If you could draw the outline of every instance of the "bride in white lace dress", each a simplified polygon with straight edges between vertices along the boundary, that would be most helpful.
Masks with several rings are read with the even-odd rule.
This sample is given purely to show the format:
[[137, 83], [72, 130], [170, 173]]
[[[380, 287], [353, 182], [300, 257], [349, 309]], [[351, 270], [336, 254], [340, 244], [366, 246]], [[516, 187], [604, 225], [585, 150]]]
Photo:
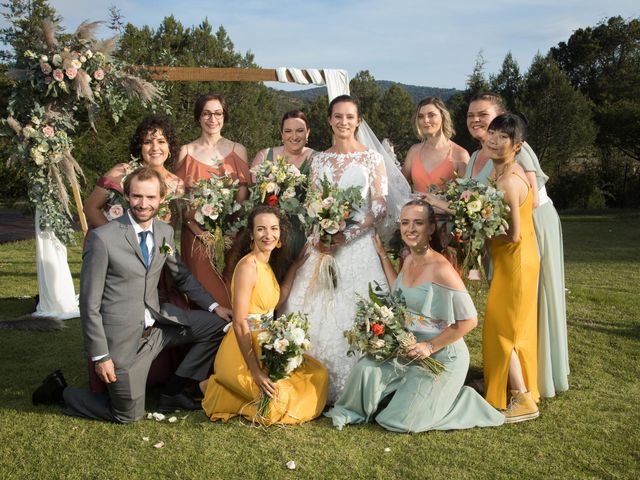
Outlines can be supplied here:
[[[360, 187], [364, 202], [355, 216], [357, 223], [351, 225], [342, 233], [334, 234], [332, 247], [327, 249], [321, 245], [309, 249], [309, 257], [302, 267], [298, 270], [285, 308], [286, 312], [303, 311], [309, 314], [311, 347], [309, 353], [328, 368], [330, 375], [329, 402], [333, 403], [343, 389], [347, 376], [358, 358], [346, 356], [348, 345], [342, 331], [351, 328], [358, 294], [366, 296], [369, 282], [378, 282], [384, 289], [388, 287], [373, 244], [374, 223], [385, 215], [387, 188], [387, 174], [381, 155], [356, 141], [355, 136], [361, 117], [358, 104], [347, 95], [334, 98], [329, 107], [329, 121], [334, 137], [334, 146], [327, 151], [314, 154], [310, 161], [311, 180], [317, 184], [325, 177], [342, 189], [352, 186]], [[318, 249], [333, 255], [337, 264], [338, 284], [335, 292], [318, 287], [317, 276], [321, 254]]]

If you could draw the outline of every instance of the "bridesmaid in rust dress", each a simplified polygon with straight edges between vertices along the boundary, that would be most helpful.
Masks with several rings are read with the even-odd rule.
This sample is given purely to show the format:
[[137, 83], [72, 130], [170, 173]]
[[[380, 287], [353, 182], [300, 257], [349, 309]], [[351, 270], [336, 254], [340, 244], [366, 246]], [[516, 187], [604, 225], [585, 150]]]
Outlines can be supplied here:
[[[408, 152], [402, 170], [408, 181], [413, 184], [413, 191], [427, 194], [442, 187], [445, 181], [464, 176], [469, 156], [468, 152], [462, 147], [450, 140], [454, 133], [451, 117], [443, 101], [437, 97], [427, 97], [418, 103], [414, 117], [414, 128], [418, 137], [423, 142], [413, 145]], [[438, 227], [437, 232], [442, 246], [446, 248], [452, 240], [447, 228], [448, 215], [446, 211], [440, 209], [434, 205]], [[456, 254], [448, 249], [442, 253], [455, 265]]]
[[[181, 148], [176, 173], [184, 182], [187, 192], [199, 179], [209, 179], [213, 174], [220, 175], [226, 172], [233, 178], [239, 180], [240, 187], [236, 199], [240, 204], [248, 198], [248, 186], [250, 179], [246, 150], [244, 146], [223, 137], [221, 131], [228, 118], [228, 113], [225, 98], [219, 94], [209, 93], [198, 98], [194, 110], [194, 118], [201, 128], [201, 134], [199, 138]], [[204, 231], [193, 219], [193, 211], [186, 214], [181, 236], [181, 251], [183, 260], [192, 273], [223, 307], [231, 307], [229, 283], [231, 274], [235, 267], [233, 260], [235, 256], [233, 251], [227, 252], [227, 259], [224, 272], [220, 274], [213, 269], [198, 238]]]

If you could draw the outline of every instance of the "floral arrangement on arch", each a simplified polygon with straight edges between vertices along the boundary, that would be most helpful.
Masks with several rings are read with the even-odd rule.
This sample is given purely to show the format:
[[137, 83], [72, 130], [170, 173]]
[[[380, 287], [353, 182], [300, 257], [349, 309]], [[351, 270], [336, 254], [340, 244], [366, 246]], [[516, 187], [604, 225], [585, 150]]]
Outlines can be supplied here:
[[300, 171], [296, 166], [288, 163], [285, 156], [279, 155], [273, 161], [267, 160], [251, 169], [256, 179], [255, 183], [250, 187], [250, 198], [245, 206], [247, 211], [260, 204], [266, 204], [279, 207], [284, 213], [290, 216], [298, 215], [301, 211], [307, 188], [307, 176]]
[[231, 216], [242, 209], [241, 205], [235, 200], [239, 187], [239, 181], [231, 177], [226, 171], [222, 175], [212, 174], [209, 179], [201, 179], [194, 183], [190, 194], [187, 200], [195, 210], [193, 219], [206, 231], [198, 237], [205, 250], [207, 256], [216, 272], [222, 275], [225, 265], [225, 251], [230, 248], [234, 237], [241, 226], [240, 222], [231, 222]]
[[64, 243], [73, 243], [74, 238], [71, 226], [71, 212], [68, 191], [69, 186], [77, 188], [77, 178], [82, 175], [82, 169], [72, 155], [73, 145], [70, 137], [79, 125], [76, 115], [82, 111], [86, 112], [91, 126], [95, 131], [95, 119], [100, 109], [109, 111], [114, 122], [119, 122], [132, 99], [151, 104], [161, 99], [161, 92], [156, 86], [134, 74], [132, 67], [112, 56], [118, 42], [116, 37], [101, 41], [95, 38], [95, 31], [101, 22], [83, 22], [72, 35], [63, 34], [57, 22], [47, 19], [42, 22], [42, 42], [19, 54], [15, 66], [6, 73], [15, 82], [8, 106], [9, 116], [4, 122], [15, 139], [16, 149], [11, 162], [24, 162], [30, 183], [29, 200], [41, 211], [40, 228], [50, 230]]
[[[351, 356], [360, 353], [369, 355], [377, 361], [384, 361], [391, 358], [403, 356], [409, 348], [416, 344], [417, 340], [413, 333], [405, 328], [411, 323], [412, 318], [401, 295], [394, 293], [383, 293], [377, 284], [375, 290], [369, 283], [369, 298], [360, 297], [356, 305], [356, 312], [352, 327], [343, 333], [349, 345], [347, 355]], [[421, 366], [437, 376], [444, 370], [444, 365], [433, 357], [428, 357], [420, 361]]]
[[465, 273], [479, 269], [481, 264], [479, 257], [487, 239], [497, 235], [504, 235], [508, 228], [507, 216], [511, 210], [504, 200], [504, 195], [492, 185], [485, 185], [472, 178], [456, 178], [445, 183], [445, 197], [454, 216], [454, 224], [453, 228], [454, 242], [462, 245], [463, 258], [462, 267]]

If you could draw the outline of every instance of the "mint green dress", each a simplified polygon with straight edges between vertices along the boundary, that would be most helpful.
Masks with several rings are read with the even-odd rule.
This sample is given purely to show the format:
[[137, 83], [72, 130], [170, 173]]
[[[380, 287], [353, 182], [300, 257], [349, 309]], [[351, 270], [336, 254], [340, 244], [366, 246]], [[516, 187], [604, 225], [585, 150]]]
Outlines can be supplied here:
[[537, 155], [525, 141], [516, 159], [526, 172], [535, 172], [537, 184], [540, 194], [540, 205], [532, 211], [537, 243], [540, 259], [540, 270], [538, 292], [538, 388], [542, 397], [553, 397], [556, 393], [568, 390], [569, 386], [568, 381], [569, 369], [565, 295], [564, 266], [562, 230], [559, 216], [551, 200], [546, 195], [545, 185], [549, 177], [542, 171]]
[[[325, 415], [331, 418], [335, 427], [341, 429], [347, 424], [365, 423], [373, 419], [385, 429], [398, 432], [419, 432], [431, 430], [449, 430], [503, 425], [504, 416], [483, 399], [475, 390], [464, 385], [469, 365], [469, 352], [462, 338], [435, 353], [432, 357], [445, 364], [445, 370], [437, 377], [419, 365], [406, 359], [396, 358], [380, 362], [368, 356], [361, 358], [351, 371], [343, 391], [336, 403]], [[457, 290], [433, 283], [427, 283], [413, 287], [404, 287], [402, 271], [394, 284], [394, 290], [400, 290], [405, 298], [408, 308], [416, 318], [409, 328], [419, 341], [430, 340], [455, 321], [475, 317], [477, 313], [470, 296], [466, 290]], [[381, 401], [393, 392], [390, 402], [375, 416]]]

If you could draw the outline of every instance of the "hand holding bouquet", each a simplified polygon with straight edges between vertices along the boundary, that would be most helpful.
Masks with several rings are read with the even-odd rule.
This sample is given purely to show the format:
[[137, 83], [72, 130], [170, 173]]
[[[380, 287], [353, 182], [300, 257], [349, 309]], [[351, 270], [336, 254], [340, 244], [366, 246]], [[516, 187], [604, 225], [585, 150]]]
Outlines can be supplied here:
[[454, 213], [454, 223], [453, 234], [455, 238], [463, 244], [464, 257], [463, 264], [463, 271], [467, 272], [471, 269], [479, 268], [480, 262], [478, 258], [487, 238], [505, 234], [508, 227], [506, 218], [510, 210], [503, 198], [503, 194], [493, 186], [488, 186], [470, 178], [457, 178], [446, 182], [445, 194], [450, 208]]
[[[356, 314], [352, 328], [344, 332], [345, 337], [350, 345], [347, 354], [352, 355], [360, 352], [369, 355], [380, 362], [393, 357], [405, 356], [410, 348], [417, 343], [415, 336], [406, 327], [410, 321], [411, 317], [401, 296], [397, 294], [386, 294], [376, 293], [369, 283], [369, 299], [359, 298], [356, 307]], [[437, 376], [444, 370], [444, 365], [430, 356], [420, 361], [420, 365]]]
[[[348, 225], [355, 223], [354, 214], [363, 201], [361, 193], [358, 187], [353, 186], [346, 189], [339, 189], [336, 185], [331, 184], [325, 176], [321, 181], [319, 187], [310, 187], [307, 196], [304, 206], [304, 211], [299, 217], [301, 222], [304, 226], [308, 237], [315, 246], [322, 245], [328, 250], [335, 245], [334, 236], [345, 231]], [[322, 252], [316, 270], [315, 278], [320, 279], [320, 286], [332, 291], [337, 288], [338, 278], [337, 266], [332, 255]]]
[[219, 273], [223, 271], [225, 262], [224, 253], [231, 245], [233, 235], [237, 234], [237, 225], [231, 225], [230, 217], [242, 208], [236, 200], [236, 196], [239, 186], [238, 180], [233, 180], [226, 172], [220, 176], [214, 174], [208, 179], [201, 179], [194, 184], [188, 200], [191, 206], [195, 210], [194, 219], [206, 232], [198, 237], [205, 247], [205, 251], [214, 269]]
[[[276, 319], [272, 317], [263, 322], [265, 330], [258, 335], [257, 340], [262, 349], [261, 364], [267, 371], [269, 377], [273, 382], [286, 378], [298, 368], [304, 362], [304, 352], [310, 348], [310, 342], [308, 332], [308, 320], [306, 314], [294, 312], [287, 315], [283, 315]], [[257, 412], [259, 417], [267, 417], [271, 398], [263, 394], [261, 397]]]

